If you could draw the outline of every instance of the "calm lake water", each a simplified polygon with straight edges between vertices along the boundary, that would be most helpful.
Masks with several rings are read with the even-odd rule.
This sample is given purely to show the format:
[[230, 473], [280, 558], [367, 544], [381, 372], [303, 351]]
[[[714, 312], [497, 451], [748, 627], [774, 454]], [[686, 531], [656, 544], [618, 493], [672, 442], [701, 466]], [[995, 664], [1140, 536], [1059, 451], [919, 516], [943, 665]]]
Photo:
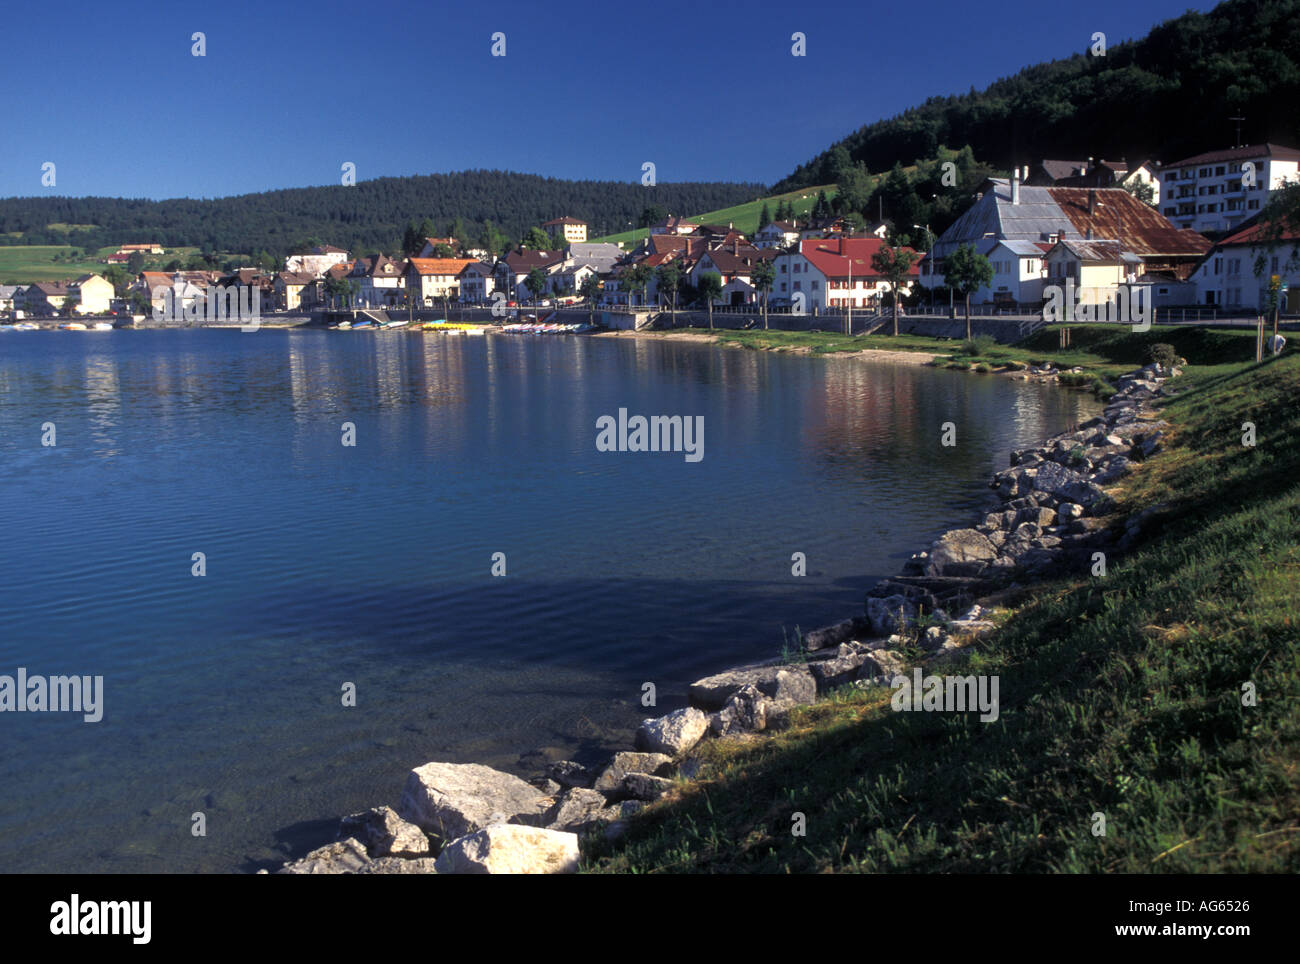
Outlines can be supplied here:
[[[262, 329], [254, 335], [231, 330], [0, 334], [0, 673], [103, 675], [104, 719], [94, 725], [71, 713], [0, 713], [0, 871], [252, 871], [331, 839], [338, 815], [398, 800], [407, 769], [431, 760], [482, 762], [532, 777], [547, 758], [591, 759], [627, 743], [640, 717], [642, 683], [656, 683], [660, 713], [681, 705], [689, 682], [735, 663], [779, 654], [785, 636], [861, 612], [863, 592], [945, 528], [968, 522], [988, 497], [987, 480], [1013, 448], [1032, 443], [1097, 411], [1090, 397], [1005, 379], [849, 359], [798, 357], [638, 339], [468, 337]], [[679, 453], [597, 452], [596, 419], [627, 412], [704, 416], [704, 459], [692, 464]], [[791, 576], [791, 553], [806, 553], [808, 576]], [[956, 425], [958, 447], [940, 446], [941, 424]], [[490, 575], [496, 552], [506, 553], [506, 577]], [[206, 576], [191, 575], [193, 553], [206, 554]], [[342, 685], [356, 684], [356, 707], [342, 706]], [[191, 835], [193, 813], [205, 814], [207, 836]], [[355, 424], [356, 446], [341, 445], [343, 422]], [[45, 422], [54, 422], [57, 445], [41, 446]]]

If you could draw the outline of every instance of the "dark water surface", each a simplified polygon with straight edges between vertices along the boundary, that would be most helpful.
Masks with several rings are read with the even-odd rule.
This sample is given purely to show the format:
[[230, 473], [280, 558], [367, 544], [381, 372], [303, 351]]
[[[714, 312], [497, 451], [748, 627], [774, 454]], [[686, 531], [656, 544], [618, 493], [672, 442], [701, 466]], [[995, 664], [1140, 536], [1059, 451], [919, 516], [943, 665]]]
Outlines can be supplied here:
[[[340, 814], [397, 800], [407, 768], [434, 759], [481, 762], [533, 776], [545, 756], [591, 755], [631, 739], [643, 682], [656, 683], [660, 712], [682, 704], [690, 681], [733, 663], [779, 654], [785, 634], [858, 613], [864, 591], [943, 529], [971, 520], [1008, 453], [1091, 415], [1097, 406], [1083, 395], [997, 378], [849, 359], [796, 357], [636, 339], [469, 337], [265, 330], [250, 335], [232, 330], [2, 333], [0, 354], [0, 673], [103, 675], [104, 720], [91, 724], [72, 713], [0, 713], [0, 871], [248, 871], [322, 841]], [[594, 446], [598, 417], [628, 413], [704, 416], [704, 460], [691, 464], [679, 453], [601, 453]], [[806, 553], [808, 576], [791, 577], [791, 553]], [[959, 445], [940, 446], [941, 424], [952, 421]], [[489, 574], [495, 552], [506, 553], [507, 576]], [[203, 812], [208, 836], [191, 835], [191, 814]], [[206, 553], [206, 576], [191, 576], [193, 553]], [[357, 706], [342, 706], [343, 683], [356, 684]], [[355, 424], [356, 447], [341, 445], [343, 422]], [[57, 445], [40, 445], [45, 422], [55, 423]]]

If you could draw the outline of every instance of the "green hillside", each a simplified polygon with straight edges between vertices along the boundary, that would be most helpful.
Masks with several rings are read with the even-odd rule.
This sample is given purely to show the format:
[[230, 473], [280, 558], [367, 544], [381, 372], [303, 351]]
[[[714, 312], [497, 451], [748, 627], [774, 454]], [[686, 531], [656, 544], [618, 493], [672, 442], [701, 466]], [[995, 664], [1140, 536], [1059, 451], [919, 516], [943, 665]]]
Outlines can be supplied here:
[[[965, 673], [999, 675], [1001, 716], [990, 724], [965, 714], [891, 712], [888, 688], [852, 689], [794, 713], [792, 727], [770, 738], [708, 742], [700, 776], [632, 820], [622, 840], [597, 844], [584, 866], [598, 872], [1206, 873], [1300, 871], [1300, 673], [1295, 600], [1300, 594], [1300, 413], [1300, 355], [1293, 352], [1260, 365], [1226, 362], [1210, 353], [1173, 384], [1184, 390], [1161, 413], [1174, 426], [1166, 447], [1121, 487], [1121, 512], [1164, 505], [1159, 523], [1132, 553], [1111, 563], [1107, 577], [1053, 581], [1007, 601], [1011, 612], [995, 633], [981, 642]], [[791, 835], [792, 813], [806, 814], [806, 837]], [[1242, 444], [1245, 422], [1255, 425], [1256, 445]], [[1094, 835], [1096, 813], [1106, 815], [1106, 835]], [[1245, 683], [1258, 695], [1254, 706], [1242, 698]]]
[[[835, 196], [835, 185], [811, 187], [757, 199], [733, 206], [698, 214], [685, 215], [691, 222], [722, 225], [733, 224], [738, 231], [751, 236], [758, 228], [763, 204], [769, 204], [769, 212], [774, 214], [778, 202], [784, 199], [793, 203], [797, 216], [802, 217], [807, 215], [816, 203], [819, 190], [825, 190], [829, 200]], [[648, 229], [638, 229], [590, 239], [599, 242], [622, 243], [632, 245], [648, 237]]]

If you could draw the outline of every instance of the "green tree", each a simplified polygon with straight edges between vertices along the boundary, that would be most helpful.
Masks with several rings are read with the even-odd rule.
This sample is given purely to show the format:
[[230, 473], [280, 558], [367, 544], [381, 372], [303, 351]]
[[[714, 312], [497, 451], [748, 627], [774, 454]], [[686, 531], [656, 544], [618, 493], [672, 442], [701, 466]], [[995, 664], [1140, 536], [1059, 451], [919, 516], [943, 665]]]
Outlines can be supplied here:
[[127, 264], [128, 271], [134, 276], [138, 276], [144, 269], [146, 261], [144, 254], [139, 251], [135, 251], [128, 257]]
[[709, 328], [713, 330], [713, 308], [714, 302], [722, 293], [722, 285], [721, 276], [716, 272], [705, 272], [700, 277], [698, 288], [700, 296], [705, 302], [708, 308]]
[[832, 210], [824, 189], [819, 191], [817, 199], [812, 211], [812, 217], [814, 220], [827, 218], [832, 215]]
[[761, 230], [773, 221], [772, 219], [768, 203], [765, 200], [761, 208], [757, 230]]
[[966, 339], [971, 340], [970, 296], [982, 286], [991, 284], [994, 277], [993, 267], [985, 256], [977, 253], [973, 245], [967, 244], [959, 247], [945, 259], [944, 270], [945, 280], [947, 284], [962, 295], [965, 303], [966, 329]]
[[666, 292], [671, 294], [672, 308], [672, 326], [675, 327], [675, 318], [678, 292], [681, 285], [682, 277], [680, 266], [675, 261], [669, 261], [657, 268], [656, 277], [657, 289], [662, 294]]
[[668, 216], [668, 212], [660, 204], [652, 204], [644, 208], [638, 220], [638, 227], [647, 228], [666, 220]]
[[775, 281], [776, 271], [772, 262], [764, 260], [757, 263], [751, 273], [751, 282], [762, 295], [763, 309], [763, 328], [767, 330], [769, 326], [768, 317], [768, 307], [770, 292]]
[[899, 290], [906, 282], [911, 268], [920, 258], [919, 253], [906, 248], [881, 245], [871, 259], [872, 268], [890, 284], [892, 299], [892, 319], [893, 335], [898, 336], [898, 308]]
[[579, 293], [588, 302], [590, 323], [594, 324], [594, 311], [596, 302], [600, 295], [601, 289], [601, 282], [594, 273], [585, 277], [580, 286]]
[[408, 221], [401, 243], [401, 250], [407, 257], [418, 255], [424, 244], [424, 240], [419, 229], [413, 221]]
[[646, 306], [646, 293], [649, 282], [654, 276], [653, 270], [643, 262], [639, 262], [624, 273], [624, 279], [630, 288], [637, 288], [641, 290], [641, 305]]
[[526, 277], [524, 284], [530, 293], [535, 304], [547, 286], [547, 275], [545, 271], [539, 267], [533, 267]]
[[533, 226], [521, 242], [521, 247], [536, 251], [547, 250], [550, 243], [550, 237], [541, 229], [535, 226]]

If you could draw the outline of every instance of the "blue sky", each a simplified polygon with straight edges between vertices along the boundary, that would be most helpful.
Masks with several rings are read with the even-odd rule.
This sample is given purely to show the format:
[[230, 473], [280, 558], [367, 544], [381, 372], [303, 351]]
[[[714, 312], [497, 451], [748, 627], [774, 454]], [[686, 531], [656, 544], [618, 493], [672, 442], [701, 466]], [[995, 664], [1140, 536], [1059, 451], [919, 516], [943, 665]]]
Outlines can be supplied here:
[[[658, 180], [728, 180], [774, 182], [848, 132], [933, 96], [980, 88], [1029, 64], [1083, 51], [1099, 29], [1113, 45], [1184, 11], [1215, 6], [1183, 0], [1093, 0], [1085, 5], [1033, 2], [756, 2], [450, 3], [440, 0], [409, 3], [125, 3], [8, 4], [0, 79], [8, 107], [0, 196], [57, 194], [138, 197], [210, 197], [338, 182], [344, 161], [356, 163], [357, 179], [495, 167], [559, 177], [638, 181], [644, 160], [656, 163]], [[506, 57], [489, 56], [494, 31], [506, 33]], [[807, 36], [807, 57], [791, 56], [791, 34]], [[56, 163], [57, 185], [41, 186], [41, 164]], [[193, 32], [206, 33], [206, 57], [191, 56]]]

